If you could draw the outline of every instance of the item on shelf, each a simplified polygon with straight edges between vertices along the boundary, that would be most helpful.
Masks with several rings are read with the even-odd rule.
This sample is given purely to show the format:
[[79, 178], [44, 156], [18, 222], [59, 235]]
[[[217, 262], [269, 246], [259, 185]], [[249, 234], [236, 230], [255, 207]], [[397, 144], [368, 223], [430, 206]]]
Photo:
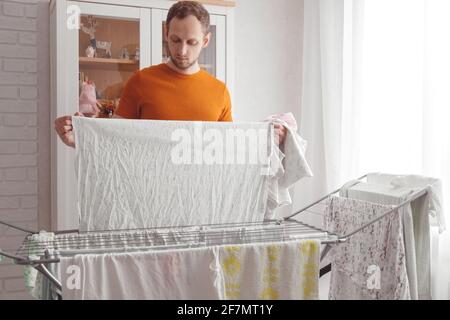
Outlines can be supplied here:
[[86, 57], [93, 58], [95, 55], [96, 51], [90, 44], [90, 47], [89, 45], [85, 51], [86, 55]]
[[120, 98], [116, 98], [118, 99], [100, 99], [98, 100], [98, 104], [100, 108], [99, 117], [112, 117], [119, 104], [120, 100]]
[[[90, 14], [87, 18], [87, 25], [89, 26], [86, 26], [82, 23], [80, 23], [81, 30], [85, 33], [89, 35], [90, 41], [90, 45], [86, 50], [86, 56], [89, 57], [95, 57], [96, 55], [97, 43], [95, 36], [95, 32], [98, 25], [98, 23], [96, 19], [91, 15]], [[93, 56], [92, 53], [92, 48], [93, 50]], [[88, 51], [89, 49], [89, 53], [88, 55]]]
[[105, 58], [112, 58], [111, 49], [112, 42], [104, 41], [97, 41], [97, 55], [98, 53], [98, 49], [102, 49], [105, 50], [105, 55], [102, 57]]
[[80, 112], [87, 115], [97, 115], [100, 111], [99, 106], [98, 108], [97, 103], [95, 85], [92, 81], [86, 81], [88, 82], [83, 82], [79, 99], [79, 112]]
[[85, 75], [83, 71], [80, 71], [79, 74], [79, 96], [81, 93], [83, 83], [85, 80]]
[[119, 59], [129, 59], [129, 53], [126, 47], [125, 47], [123, 48], [122, 48], [119, 55]]
[[139, 61], [140, 59], [140, 50], [138, 46], [136, 49], [135, 57], [134, 55], [134, 57], [136, 61]]
[[[87, 24], [80, 23], [81, 30], [85, 33], [89, 35], [90, 41], [90, 46], [86, 50], [86, 56], [91, 58], [94, 57], [98, 57], [98, 49], [102, 49], [106, 51], [103, 58], [112, 58], [111, 50], [111, 46], [112, 42], [108, 41], [100, 41], [95, 38], [95, 33], [99, 24], [97, 20], [90, 14], [87, 18]], [[93, 55], [92, 53], [93, 50]]]

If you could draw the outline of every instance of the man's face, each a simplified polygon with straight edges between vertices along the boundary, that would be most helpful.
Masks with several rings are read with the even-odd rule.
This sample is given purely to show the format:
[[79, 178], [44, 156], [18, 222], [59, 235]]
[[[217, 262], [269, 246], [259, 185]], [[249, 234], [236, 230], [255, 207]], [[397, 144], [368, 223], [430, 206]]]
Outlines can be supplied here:
[[168, 44], [168, 53], [174, 65], [178, 68], [184, 70], [189, 68], [197, 62], [201, 52], [208, 44], [210, 36], [210, 32], [205, 36], [201, 24], [195, 16], [190, 15], [183, 19], [173, 18], [170, 23], [169, 29], [166, 33]]

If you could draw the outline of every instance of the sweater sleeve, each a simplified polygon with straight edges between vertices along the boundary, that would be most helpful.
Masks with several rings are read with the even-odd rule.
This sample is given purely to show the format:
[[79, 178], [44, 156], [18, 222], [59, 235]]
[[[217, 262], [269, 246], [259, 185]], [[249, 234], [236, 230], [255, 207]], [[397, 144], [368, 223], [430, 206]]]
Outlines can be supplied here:
[[222, 113], [218, 121], [231, 122], [233, 121], [232, 116], [232, 111], [231, 100], [229, 92], [226, 86], [225, 85], [224, 92], [224, 101], [223, 105], [224, 105]]

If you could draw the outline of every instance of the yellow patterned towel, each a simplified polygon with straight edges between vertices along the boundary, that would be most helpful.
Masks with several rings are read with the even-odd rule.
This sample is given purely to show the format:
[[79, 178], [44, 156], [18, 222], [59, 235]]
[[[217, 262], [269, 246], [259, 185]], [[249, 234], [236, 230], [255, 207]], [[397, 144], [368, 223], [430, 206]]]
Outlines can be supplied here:
[[225, 293], [225, 299], [249, 299], [260, 300], [267, 299], [271, 300], [282, 299], [297, 300], [318, 299], [319, 262], [320, 250], [320, 242], [316, 240], [298, 240], [294, 241], [219, 247], [219, 259], [223, 274], [223, 282]]

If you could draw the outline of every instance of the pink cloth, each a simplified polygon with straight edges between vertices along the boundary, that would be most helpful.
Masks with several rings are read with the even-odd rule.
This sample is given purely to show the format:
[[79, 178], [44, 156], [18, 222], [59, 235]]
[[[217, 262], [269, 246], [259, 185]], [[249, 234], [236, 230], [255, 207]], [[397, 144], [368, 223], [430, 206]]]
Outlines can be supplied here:
[[263, 121], [267, 121], [280, 120], [286, 122], [292, 130], [297, 131], [298, 129], [298, 127], [297, 122], [292, 113], [288, 112], [290, 113], [275, 114], [268, 117]]
[[266, 215], [266, 219], [271, 219], [275, 217], [275, 209], [281, 206], [292, 204], [292, 201], [289, 190], [296, 182], [305, 177], [312, 177], [313, 174], [306, 160], [306, 155], [307, 141], [302, 138], [297, 132], [298, 128], [297, 122], [292, 113], [284, 113], [280, 114], [275, 114], [268, 117], [262, 121], [282, 125], [286, 128], [286, 135], [284, 141], [279, 147], [275, 147], [272, 154], [271, 161], [278, 170], [275, 174], [271, 182], [269, 192], [269, 199], [268, 206], [270, 213]]

